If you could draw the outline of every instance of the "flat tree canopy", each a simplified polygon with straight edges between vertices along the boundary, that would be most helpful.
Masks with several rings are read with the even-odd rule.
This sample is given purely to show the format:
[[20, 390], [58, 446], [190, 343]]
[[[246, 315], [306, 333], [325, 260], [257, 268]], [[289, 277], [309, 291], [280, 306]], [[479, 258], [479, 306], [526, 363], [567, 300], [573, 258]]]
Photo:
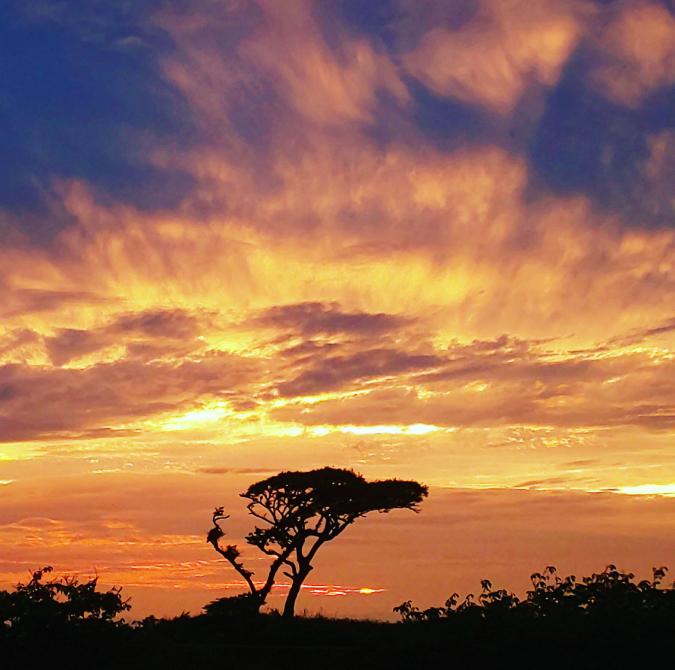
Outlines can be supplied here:
[[246, 537], [246, 541], [273, 559], [265, 582], [261, 585], [254, 582], [252, 573], [238, 559], [241, 554], [234, 544], [223, 549], [218, 543], [225, 533], [218, 523], [227, 518], [222, 508], [217, 508], [213, 515], [213, 526], [206, 539], [235, 568], [248, 584], [252, 606], [257, 609], [264, 603], [282, 566], [286, 568], [283, 574], [292, 579], [284, 610], [284, 616], [293, 616], [295, 603], [303, 582], [312, 569], [311, 562], [321, 546], [336, 537], [357, 519], [371, 512], [388, 512], [393, 509], [409, 509], [415, 511], [428, 493], [427, 487], [417, 482], [394, 479], [368, 482], [361, 475], [350, 470], [327, 467], [309, 471], [286, 471], [253, 484], [240, 495], [248, 500], [247, 511], [260, 522]]

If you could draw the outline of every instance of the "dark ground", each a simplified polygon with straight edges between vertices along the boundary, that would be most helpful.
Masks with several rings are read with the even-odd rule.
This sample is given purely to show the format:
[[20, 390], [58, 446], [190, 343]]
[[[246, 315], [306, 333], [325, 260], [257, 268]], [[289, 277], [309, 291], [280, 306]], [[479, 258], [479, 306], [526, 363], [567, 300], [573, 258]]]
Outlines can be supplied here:
[[675, 657], [675, 628], [673, 620], [637, 620], [585, 621], [561, 625], [556, 622], [530, 621], [519, 624], [502, 621], [442, 621], [414, 623], [390, 623], [312, 618], [283, 619], [267, 615], [251, 618], [223, 618], [203, 616], [148, 622], [141, 626], [81, 625], [58, 629], [27, 632], [21, 636], [6, 636], [1, 645], [0, 666], [8, 670], [64, 666], [70, 668], [144, 668], [193, 668], [218, 667], [294, 669], [305, 668], [375, 668], [474, 667], [497, 668], [513, 666], [523, 668], [633, 668], [651, 664], [671, 668]]
[[654, 568], [652, 580], [636, 581], [633, 573], [623, 573], [610, 564], [604, 571], [579, 579], [573, 576], [559, 578], [553, 565], [531, 576], [533, 587], [523, 600], [504, 589], [494, 589], [489, 579], [481, 581], [482, 593], [460, 600], [456, 594], [440, 606], [421, 610], [408, 601], [395, 608], [403, 621], [396, 623], [314, 617], [285, 618], [276, 614], [257, 614], [259, 603], [248, 596], [223, 597], [205, 606], [205, 614], [128, 623], [121, 619], [130, 609], [119, 588], [98, 592], [96, 578], [80, 584], [75, 578], [48, 579], [51, 567], [36, 571], [28, 584], [18, 584], [14, 591], [0, 591], [0, 670], [63, 667], [71, 669], [189, 669], [217, 667], [290, 669], [336, 669], [498, 668], [593, 669], [656, 667], [675, 668], [675, 587], [662, 587], [667, 568]]

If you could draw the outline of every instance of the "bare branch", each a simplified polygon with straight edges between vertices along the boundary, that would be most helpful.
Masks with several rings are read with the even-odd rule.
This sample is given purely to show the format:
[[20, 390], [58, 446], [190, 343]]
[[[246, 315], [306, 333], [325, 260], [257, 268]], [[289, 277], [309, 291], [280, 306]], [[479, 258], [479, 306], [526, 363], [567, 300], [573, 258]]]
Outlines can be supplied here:
[[215, 509], [212, 517], [214, 526], [207, 535], [207, 542], [211, 544], [215, 550], [227, 560], [242, 577], [246, 582], [252, 594], [257, 596], [258, 592], [252, 579], [253, 572], [246, 569], [242, 563], [236, 560], [240, 554], [235, 545], [228, 545], [226, 549], [222, 549], [219, 544], [220, 540], [225, 534], [218, 522], [227, 519], [230, 515], [224, 515], [222, 507]]

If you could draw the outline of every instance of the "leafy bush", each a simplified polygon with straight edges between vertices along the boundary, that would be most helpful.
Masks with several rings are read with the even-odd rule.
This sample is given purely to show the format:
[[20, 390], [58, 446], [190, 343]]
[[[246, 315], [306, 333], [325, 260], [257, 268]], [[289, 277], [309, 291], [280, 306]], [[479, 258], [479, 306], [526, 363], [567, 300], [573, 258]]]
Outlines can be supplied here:
[[112, 622], [115, 617], [130, 608], [129, 600], [122, 600], [121, 588], [114, 588], [105, 592], [96, 591], [98, 577], [80, 583], [76, 577], [68, 576], [43, 582], [44, 576], [52, 571], [52, 567], [48, 566], [34, 572], [29, 582], [17, 584], [14, 592], [0, 591], [0, 622], [5, 629], [15, 629], [29, 627], [51, 627], [85, 621]]
[[227, 617], [256, 617], [259, 613], [260, 603], [259, 598], [250, 593], [245, 593], [234, 596], [219, 598], [209, 603], [203, 607], [205, 613], [210, 616]]
[[409, 600], [394, 608], [404, 622], [424, 622], [462, 618], [490, 619], [507, 616], [530, 619], [554, 618], [558, 619], [585, 616], [616, 618], [622, 616], [636, 617], [645, 614], [663, 614], [675, 616], [675, 590], [671, 588], [660, 588], [667, 571], [666, 567], [653, 568], [653, 579], [635, 582], [635, 574], [620, 572], [615, 565], [609, 565], [601, 572], [578, 580], [573, 574], [560, 579], [554, 566], [548, 566], [541, 572], [535, 572], [530, 576], [533, 586], [524, 600], [504, 589], [493, 589], [490, 580], [481, 580], [482, 591], [476, 601], [471, 593], [460, 603], [458, 594], [454, 594], [441, 606], [420, 610]]

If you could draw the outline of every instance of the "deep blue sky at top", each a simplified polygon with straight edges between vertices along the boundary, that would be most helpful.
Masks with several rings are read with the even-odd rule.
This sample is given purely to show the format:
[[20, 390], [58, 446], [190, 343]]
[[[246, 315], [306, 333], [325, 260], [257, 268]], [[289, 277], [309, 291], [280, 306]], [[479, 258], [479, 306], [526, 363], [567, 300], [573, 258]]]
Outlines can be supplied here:
[[[38, 1], [6, 1], [0, 11], [0, 150], [0, 208], [23, 225], [25, 233], [35, 241], [46, 241], [67, 222], [53, 195], [53, 185], [61, 179], [87, 180], [99, 198], [126, 202], [143, 209], [172, 209], [190, 192], [195, 183], [188, 170], [158, 168], [147, 161], [144, 145], [168, 142], [179, 147], [205, 141], [193, 123], [187, 101], [163, 78], [159, 62], [175, 48], [169, 36], [151, 22], [153, 10], [168, 4], [189, 11], [190, 2]], [[456, 98], [439, 96], [410, 77], [406, 81], [414, 102], [404, 108], [382, 95], [376, 122], [363, 130], [377, 142], [414, 141], [414, 135], [401, 136], [401, 123], [413, 124], [420, 136], [443, 151], [480, 142], [502, 145], [529, 161], [532, 198], [546, 192], [587, 194], [598, 208], [619, 214], [627, 225], [656, 226], [673, 225], [652, 197], [646, 197], [641, 167], [648, 154], [648, 136], [675, 125], [675, 86], [654, 91], [637, 107], [631, 108], [612, 103], [588, 86], [586, 74], [593, 57], [588, 40], [581, 41], [556, 86], [546, 92], [542, 112], [530, 115], [526, 98], [506, 120]], [[327, 41], [338, 52], [340, 31], [359, 32], [395, 59], [419, 38], [413, 27], [401, 38], [401, 7], [395, 0], [333, 0], [318, 5]], [[236, 107], [232, 124], [249, 143], [263, 142], [266, 107], [272, 104], [261, 86], [259, 95]], [[460, 24], [476, 10], [471, 0], [447, 2], [451, 22]]]

